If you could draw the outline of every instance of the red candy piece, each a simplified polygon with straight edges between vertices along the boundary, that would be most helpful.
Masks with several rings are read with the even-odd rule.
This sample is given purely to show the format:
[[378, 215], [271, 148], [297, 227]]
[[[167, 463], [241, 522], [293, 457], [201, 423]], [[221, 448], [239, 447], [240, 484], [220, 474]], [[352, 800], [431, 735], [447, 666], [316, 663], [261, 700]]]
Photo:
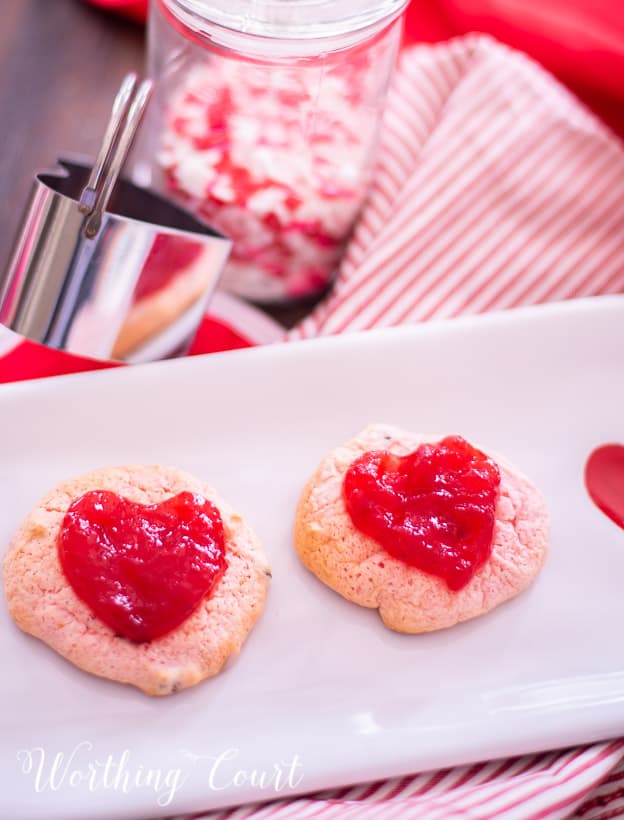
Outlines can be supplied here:
[[73, 502], [65, 515], [58, 538], [58, 553], [62, 568], [73, 589], [98, 618], [114, 630], [116, 634], [136, 643], [151, 641], [173, 630], [189, 617], [205, 597], [210, 594], [226, 567], [223, 527], [220, 513], [213, 504], [197, 494], [183, 492], [159, 504], [148, 506], [137, 504], [112, 492], [95, 490], [88, 492]]
[[450, 589], [456, 591], [464, 587], [491, 554], [496, 506], [500, 484], [500, 471], [495, 463], [459, 436], [449, 436], [435, 444], [424, 444], [412, 453], [402, 457], [383, 451], [366, 452], [350, 466], [345, 476], [343, 489], [347, 510], [355, 527], [376, 541], [392, 556], [423, 571], [441, 577]]

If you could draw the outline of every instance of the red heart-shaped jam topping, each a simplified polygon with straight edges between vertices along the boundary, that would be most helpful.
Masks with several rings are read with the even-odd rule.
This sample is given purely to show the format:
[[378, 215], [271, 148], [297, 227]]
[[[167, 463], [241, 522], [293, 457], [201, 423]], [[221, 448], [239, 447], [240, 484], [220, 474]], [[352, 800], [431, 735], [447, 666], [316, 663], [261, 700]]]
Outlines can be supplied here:
[[459, 590], [467, 584], [491, 554], [496, 506], [500, 484], [500, 472], [495, 462], [458, 436], [450, 436], [434, 444], [422, 444], [414, 452], [402, 457], [386, 451], [371, 451], [365, 453], [351, 464], [345, 476], [343, 489], [347, 510], [355, 527], [376, 541], [391, 555], [407, 564], [443, 579], [451, 590]]
[[63, 571], [78, 597], [83, 600], [96, 616], [120, 636], [137, 643], [154, 640], [179, 626], [211, 592], [226, 567], [223, 525], [219, 511], [213, 504], [198, 494], [183, 492], [158, 504], [148, 506], [135, 503], [112, 492], [96, 490], [86, 493], [71, 504], [63, 520], [58, 539], [58, 553]]

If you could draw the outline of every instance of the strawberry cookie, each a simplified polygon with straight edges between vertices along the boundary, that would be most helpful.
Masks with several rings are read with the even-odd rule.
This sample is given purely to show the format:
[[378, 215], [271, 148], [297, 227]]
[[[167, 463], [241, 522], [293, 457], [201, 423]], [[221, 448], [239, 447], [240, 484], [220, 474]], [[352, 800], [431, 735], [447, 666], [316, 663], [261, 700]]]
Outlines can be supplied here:
[[295, 544], [303, 564], [323, 582], [350, 601], [369, 608], [377, 608], [386, 627], [403, 633], [419, 633], [445, 628], [487, 612], [524, 590], [535, 579], [547, 555], [548, 521], [543, 497], [533, 484], [499, 456], [486, 455], [459, 436], [437, 437], [412, 434], [384, 425], [371, 425], [350, 441], [328, 454], [305, 488], [298, 505], [295, 526]]
[[127, 466], [97, 470], [61, 484], [49, 493], [29, 515], [16, 534], [4, 559], [4, 580], [9, 609], [18, 627], [42, 640], [81, 669], [93, 674], [136, 686], [149, 695], [168, 695], [217, 674], [230, 656], [237, 654], [263, 610], [271, 575], [261, 544], [242, 519], [209, 485], [180, 470], [161, 466]]

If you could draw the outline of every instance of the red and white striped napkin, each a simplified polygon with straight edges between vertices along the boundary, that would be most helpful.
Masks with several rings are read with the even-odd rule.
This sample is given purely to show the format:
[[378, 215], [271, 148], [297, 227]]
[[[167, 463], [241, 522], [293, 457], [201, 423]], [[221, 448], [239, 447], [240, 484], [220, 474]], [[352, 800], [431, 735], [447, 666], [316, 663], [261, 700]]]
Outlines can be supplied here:
[[624, 282], [624, 154], [621, 143], [550, 75], [524, 55], [483, 36], [473, 35], [438, 45], [406, 48], [390, 93], [382, 134], [382, 150], [373, 190], [349, 248], [333, 295], [291, 334], [290, 338], [303, 338], [473, 313], [623, 290]]
[[[305, 321], [287, 335], [291, 340], [598, 294], [624, 291], [624, 152], [618, 140], [566, 90], [528, 58], [485, 37], [474, 35], [442, 45], [413, 47], [404, 51], [390, 95], [383, 129], [382, 150], [372, 194], [351, 242], [332, 295]], [[393, 818], [530, 820], [571, 817], [593, 820], [624, 817], [624, 739], [587, 747], [492, 762], [330, 791], [314, 797], [203, 815], [207, 818], [354, 818], [361, 820], [389, 820]]]

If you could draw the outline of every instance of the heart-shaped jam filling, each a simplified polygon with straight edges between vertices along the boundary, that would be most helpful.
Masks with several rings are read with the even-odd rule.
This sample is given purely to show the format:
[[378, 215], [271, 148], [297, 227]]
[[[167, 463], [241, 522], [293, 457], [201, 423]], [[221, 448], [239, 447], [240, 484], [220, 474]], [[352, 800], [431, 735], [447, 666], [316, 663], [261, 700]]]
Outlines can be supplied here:
[[71, 504], [63, 520], [58, 539], [58, 554], [63, 571], [78, 597], [83, 600], [96, 616], [120, 636], [137, 643], [154, 640], [176, 628], [192, 614], [202, 600], [210, 594], [226, 567], [223, 525], [219, 511], [213, 504], [198, 494], [183, 492], [158, 504], [148, 506], [135, 503], [112, 492], [96, 490], [86, 493]]
[[415, 451], [405, 456], [399, 456], [386, 451], [368, 451], [352, 463], [345, 476], [343, 488], [347, 511], [355, 527], [378, 543], [392, 556], [411, 566], [442, 578], [451, 590], [458, 590], [465, 586], [491, 554], [496, 506], [500, 484], [500, 472], [495, 462], [459, 436], [449, 436], [437, 443], [420, 445]]

